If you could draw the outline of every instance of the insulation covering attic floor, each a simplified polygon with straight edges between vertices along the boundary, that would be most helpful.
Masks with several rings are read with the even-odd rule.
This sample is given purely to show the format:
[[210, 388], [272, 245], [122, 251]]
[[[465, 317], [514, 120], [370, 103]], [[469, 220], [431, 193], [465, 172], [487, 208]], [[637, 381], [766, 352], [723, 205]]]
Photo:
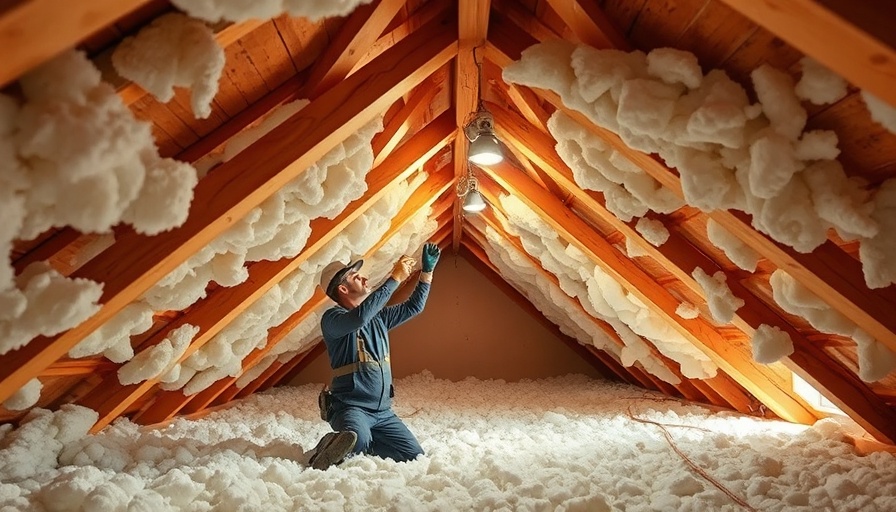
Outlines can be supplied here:
[[[391, 260], [430, 239], [470, 257], [538, 317], [552, 323], [592, 366], [636, 386], [745, 413], [760, 410], [798, 424], [812, 424], [827, 415], [794, 391], [794, 380], [802, 378], [867, 432], [851, 432], [892, 446], [896, 437], [896, 324], [893, 320], [896, 177], [895, 44], [884, 25], [892, 5], [724, 0], [609, 0], [379, 1], [323, 5], [342, 12], [281, 14], [273, 2], [242, 13], [223, 2], [132, 0], [86, 12], [80, 3], [57, 15], [49, 1], [12, 4], [0, 14], [0, 36], [18, 49], [1, 68], [0, 148], [7, 153], [0, 177], [10, 265], [0, 268], [1, 298], [9, 304], [0, 341], [0, 416], [7, 425], [52, 421], [38, 407], [81, 418], [55, 434], [70, 444], [86, 429], [98, 431], [122, 416], [149, 425], [225, 403], [288, 380], [318, 352], [317, 316], [326, 304], [314, 287], [314, 274], [331, 259], [367, 254], [374, 277], [385, 275]], [[759, 475], [789, 482], [786, 489], [761, 479], [745, 484], [718, 466], [754, 507], [886, 507], [889, 503], [859, 493], [866, 481], [888, 481], [893, 458], [877, 454], [857, 461], [881, 470], [824, 469], [793, 484], [783, 462], [757, 462]], [[560, 492], [549, 503], [590, 509], [609, 496], [631, 491], [628, 506], [725, 508], [719, 496], [677, 476], [656, 485], [666, 500], [628, 481], [581, 504]], [[507, 159], [501, 165], [467, 168], [464, 126], [480, 100], [492, 117]], [[831, 422], [824, 422], [793, 442], [848, 452]], [[459, 214], [470, 171], [490, 207], [478, 217]], [[121, 486], [100, 491], [92, 499], [120, 503], [150, 484], [119, 476]], [[166, 78], [190, 82], [172, 93], [145, 74], [152, 59], [158, 68], [185, 63]], [[6, 457], [45, 458], [13, 443], [17, 435], [5, 426]], [[105, 449], [94, 445], [61, 455], [101, 460]], [[3, 491], [37, 496], [33, 481]], [[506, 505], [488, 490], [484, 507]], [[86, 52], [49, 58], [76, 46]], [[193, 485], [175, 474], [171, 487]], [[64, 496], [82, 481], [56, 489]], [[819, 25], [831, 37], [812, 37]], [[527, 427], [545, 428], [544, 416]]]
[[0, 510], [98, 511], [103, 510], [324, 510], [665, 511], [669, 510], [856, 511], [889, 511], [896, 505], [896, 470], [891, 453], [879, 452], [860, 457], [842, 437], [849, 429], [830, 418], [810, 427], [704, 408], [632, 386], [577, 375], [513, 383], [467, 379], [457, 382], [436, 379], [426, 372], [397, 380], [400, 398], [395, 408], [418, 437], [427, 454], [407, 464], [360, 455], [326, 471], [307, 469], [305, 453], [327, 429], [314, 410], [318, 385], [284, 386], [242, 399], [199, 420], [177, 419], [162, 429], [143, 429], [128, 421], [119, 421], [96, 436], [80, 437], [92, 421], [71, 410], [42, 414], [2, 440], [11, 446], [0, 452], [2, 462], [15, 464], [15, 480], [0, 485]]

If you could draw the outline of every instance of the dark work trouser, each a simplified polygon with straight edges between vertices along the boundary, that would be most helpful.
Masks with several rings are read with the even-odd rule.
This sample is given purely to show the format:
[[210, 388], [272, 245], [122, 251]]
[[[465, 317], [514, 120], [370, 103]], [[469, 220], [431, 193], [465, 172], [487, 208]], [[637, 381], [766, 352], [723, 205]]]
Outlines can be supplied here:
[[353, 453], [364, 453], [392, 459], [399, 462], [412, 460], [424, 452], [415, 437], [391, 408], [384, 411], [371, 411], [357, 407], [338, 404], [331, 413], [329, 420], [331, 427], [337, 431], [349, 430], [357, 433], [357, 442]]

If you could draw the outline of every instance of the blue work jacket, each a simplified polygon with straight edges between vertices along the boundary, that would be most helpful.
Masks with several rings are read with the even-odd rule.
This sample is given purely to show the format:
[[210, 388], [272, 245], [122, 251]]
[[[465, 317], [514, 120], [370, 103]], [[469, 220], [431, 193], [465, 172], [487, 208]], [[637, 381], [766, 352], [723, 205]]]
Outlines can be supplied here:
[[334, 372], [331, 388], [335, 400], [345, 405], [361, 407], [373, 411], [384, 411], [392, 406], [392, 375], [389, 357], [390, 349], [388, 331], [415, 316], [423, 310], [431, 287], [430, 283], [418, 282], [409, 298], [403, 303], [386, 307], [386, 303], [398, 286], [398, 282], [390, 277], [355, 308], [350, 309], [337, 305], [324, 312], [321, 321], [321, 327], [331, 366]]

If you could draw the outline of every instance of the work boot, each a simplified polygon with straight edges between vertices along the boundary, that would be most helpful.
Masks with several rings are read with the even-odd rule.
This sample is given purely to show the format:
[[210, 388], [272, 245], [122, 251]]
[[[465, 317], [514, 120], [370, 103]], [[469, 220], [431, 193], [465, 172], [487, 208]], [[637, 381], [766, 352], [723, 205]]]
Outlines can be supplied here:
[[357, 436], [355, 432], [349, 431], [342, 431], [338, 432], [332, 432], [325, 434], [314, 449], [308, 463], [314, 469], [324, 470], [335, 464], [341, 462], [354, 448], [357, 441]]

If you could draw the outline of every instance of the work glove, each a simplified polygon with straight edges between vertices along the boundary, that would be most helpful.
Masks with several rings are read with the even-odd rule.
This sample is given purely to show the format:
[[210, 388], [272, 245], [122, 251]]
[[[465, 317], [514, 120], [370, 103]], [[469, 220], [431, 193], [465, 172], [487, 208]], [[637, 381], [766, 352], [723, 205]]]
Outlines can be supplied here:
[[416, 260], [408, 256], [402, 256], [395, 265], [390, 276], [398, 282], [402, 282], [408, 278], [416, 263]]
[[440, 249], [436, 244], [430, 243], [425, 243], [422, 254], [422, 272], [429, 273], [433, 271], [440, 256]]

